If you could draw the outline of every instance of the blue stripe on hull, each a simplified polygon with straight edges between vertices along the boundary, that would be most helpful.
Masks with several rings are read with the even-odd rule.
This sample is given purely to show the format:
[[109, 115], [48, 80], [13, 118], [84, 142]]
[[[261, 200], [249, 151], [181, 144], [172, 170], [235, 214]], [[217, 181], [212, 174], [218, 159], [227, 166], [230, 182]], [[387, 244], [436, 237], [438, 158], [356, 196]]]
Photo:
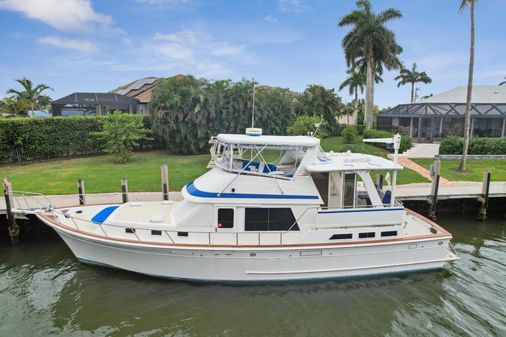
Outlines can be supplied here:
[[199, 190], [194, 184], [194, 181], [185, 186], [187, 191], [190, 195], [197, 197], [206, 198], [236, 198], [259, 199], [303, 199], [318, 200], [320, 196], [310, 195], [294, 195], [272, 194], [256, 194], [234, 193], [223, 193], [207, 192]]

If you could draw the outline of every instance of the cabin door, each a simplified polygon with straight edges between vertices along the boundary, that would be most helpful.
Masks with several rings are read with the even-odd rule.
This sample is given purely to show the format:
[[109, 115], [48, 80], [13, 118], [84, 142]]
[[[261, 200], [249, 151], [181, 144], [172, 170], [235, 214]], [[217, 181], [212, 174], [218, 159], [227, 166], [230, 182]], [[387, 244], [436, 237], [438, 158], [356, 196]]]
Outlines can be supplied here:
[[323, 203], [322, 207], [328, 207], [329, 195], [329, 173], [327, 172], [318, 173], [314, 172], [310, 174], [312, 177], [319, 194], [323, 201]]

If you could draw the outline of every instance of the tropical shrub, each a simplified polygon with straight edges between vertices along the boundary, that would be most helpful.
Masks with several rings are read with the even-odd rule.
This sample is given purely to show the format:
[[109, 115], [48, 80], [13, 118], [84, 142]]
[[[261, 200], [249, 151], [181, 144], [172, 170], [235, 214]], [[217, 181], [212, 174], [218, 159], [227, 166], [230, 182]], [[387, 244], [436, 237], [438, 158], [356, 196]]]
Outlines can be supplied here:
[[[481, 155], [506, 155], [506, 138], [486, 138], [472, 137], [470, 140], [468, 154]], [[463, 150], [463, 138], [456, 136], [452, 135], [445, 138], [441, 141], [439, 153], [442, 154], [453, 154], [455, 155], [462, 154]]]
[[[388, 131], [372, 129], [364, 129], [363, 132], [363, 138], [365, 139], [376, 138], [388, 138], [392, 137], [395, 133]], [[406, 135], [401, 135], [401, 141], [399, 151], [399, 153], [402, 153], [412, 147], [412, 142], [411, 137], [410, 137]], [[384, 144], [378, 143], [377, 146], [384, 146]]]
[[330, 136], [338, 136], [340, 132], [339, 125], [337, 122], [336, 117], [340, 115], [345, 109], [345, 105], [342, 101], [340, 97], [336, 94], [334, 89], [327, 89], [320, 85], [309, 85], [303, 93], [297, 96], [297, 104], [296, 109], [297, 115], [318, 116], [326, 122], [325, 127], [325, 132]]
[[[150, 107], [150, 111], [155, 138], [161, 142], [164, 147], [173, 152], [186, 154], [203, 152], [207, 151], [210, 137], [219, 133], [242, 133], [252, 124], [253, 82], [245, 80], [238, 82], [226, 81], [209, 81], [188, 76], [180, 75], [160, 80], [154, 91]], [[255, 127], [263, 128], [263, 134], [285, 135], [287, 130], [295, 118], [295, 94], [286, 89], [263, 86], [257, 86], [256, 90], [255, 107]]]
[[354, 143], [358, 133], [357, 132], [357, 128], [353, 125], [348, 125], [342, 130], [341, 134], [343, 137], [344, 143], [346, 144], [350, 144]]
[[[295, 120], [287, 129], [289, 135], [307, 135], [314, 132], [317, 128], [317, 124], [322, 120], [316, 116], [298, 116]], [[320, 133], [320, 131], [317, 132]]]
[[140, 146], [140, 141], [151, 139], [147, 136], [150, 132], [149, 130], [144, 128], [143, 115], [123, 113], [117, 110], [113, 114], [109, 115], [104, 121], [102, 131], [93, 133], [103, 142], [102, 145], [104, 152], [110, 153], [116, 156], [118, 163], [125, 163], [130, 159], [134, 149]]

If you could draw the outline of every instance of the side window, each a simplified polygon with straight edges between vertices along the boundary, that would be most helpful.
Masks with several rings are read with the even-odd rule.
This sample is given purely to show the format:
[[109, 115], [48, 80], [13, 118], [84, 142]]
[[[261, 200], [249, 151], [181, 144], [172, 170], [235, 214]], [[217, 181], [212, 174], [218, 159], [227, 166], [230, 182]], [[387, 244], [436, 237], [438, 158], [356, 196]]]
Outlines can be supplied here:
[[291, 209], [289, 208], [245, 208], [245, 231], [285, 231], [289, 230], [294, 231], [298, 231], [299, 229], [298, 225]]
[[234, 224], [234, 209], [226, 208], [220, 208], [222, 209], [218, 209], [218, 222], [217, 224], [218, 228], [233, 228]]

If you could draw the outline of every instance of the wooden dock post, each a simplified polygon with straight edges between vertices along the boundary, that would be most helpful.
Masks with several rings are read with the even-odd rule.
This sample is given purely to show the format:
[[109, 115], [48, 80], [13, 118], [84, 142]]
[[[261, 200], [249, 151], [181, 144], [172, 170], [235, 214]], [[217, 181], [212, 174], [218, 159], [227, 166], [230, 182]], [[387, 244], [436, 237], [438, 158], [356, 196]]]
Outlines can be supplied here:
[[376, 176], [376, 183], [377, 189], [381, 190], [383, 187], [383, 174], [379, 173]]
[[13, 213], [12, 214], [12, 209], [14, 205], [14, 200], [13, 196], [12, 185], [6, 176], [3, 180], [4, 193], [6, 205], [6, 209], [8, 224], [8, 231], [11, 243], [12, 245], [19, 243], [20, 230]]
[[489, 198], [490, 186], [491, 177], [491, 173], [487, 171], [483, 172], [482, 194], [480, 199], [481, 203], [480, 211], [478, 219], [484, 222], [487, 218], [487, 214]]
[[128, 201], [128, 182], [126, 178], [122, 178], [121, 181], [121, 185], [122, 201], [123, 203], [127, 203]]
[[84, 179], [83, 181], [80, 177], [77, 182], [78, 193], [79, 201], [79, 205], [85, 205], [85, 190]]
[[440, 170], [441, 162], [439, 156], [436, 156], [435, 159], [433, 166], [432, 164], [431, 173], [432, 177], [431, 192], [429, 199], [429, 216], [432, 220], [436, 220], [436, 216], [438, 196], [440, 177]]
[[161, 168], [162, 186], [163, 200], [169, 200], [169, 184], [168, 171], [168, 167], [166, 163], [162, 164]]

